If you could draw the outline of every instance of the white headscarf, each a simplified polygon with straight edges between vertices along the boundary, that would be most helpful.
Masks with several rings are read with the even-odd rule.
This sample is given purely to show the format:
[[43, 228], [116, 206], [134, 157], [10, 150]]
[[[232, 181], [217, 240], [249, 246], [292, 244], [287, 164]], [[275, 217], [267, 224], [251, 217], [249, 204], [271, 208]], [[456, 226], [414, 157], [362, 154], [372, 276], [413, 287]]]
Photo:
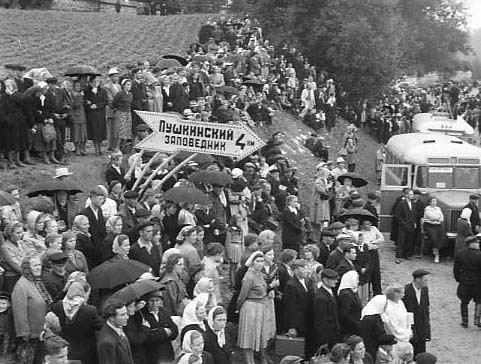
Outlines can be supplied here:
[[[193, 354], [192, 347], [191, 349], [192, 343], [192, 336], [194, 332], [196, 332], [203, 338], [201, 333], [195, 330], [189, 330], [184, 336], [182, 343], [182, 352], [186, 354], [183, 355]], [[203, 356], [199, 356], [200, 360], [200, 364], [201, 363], [203, 362], [202, 357]]]
[[218, 344], [221, 348], [225, 345], [226, 341], [225, 340], [225, 330], [223, 329], [219, 331], [215, 331], [214, 328], [214, 313], [218, 308], [222, 309], [225, 314], [225, 309], [221, 306], [216, 306], [209, 311], [208, 316], [208, 320], [207, 318], [208, 325], [217, 336], [217, 340]]
[[338, 289], [338, 296], [342, 290], [345, 289], [350, 289], [354, 292], [357, 292], [358, 288], [359, 279], [359, 275], [356, 270], [351, 270], [347, 272], [342, 276], [340, 285]]
[[385, 310], [387, 303], [387, 299], [385, 295], [381, 294], [382, 295], [377, 295], [372, 298], [366, 305], [363, 309], [361, 319], [367, 316], [379, 314], [382, 314]]
[[201, 329], [205, 331], [205, 326], [203, 322], [199, 320], [196, 313], [198, 304], [199, 305], [203, 305], [203, 302], [198, 300], [194, 300], [190, 302], [189, 302], [185, 308], [182, 317], [182, 322], [184, 327], [188, 325], [198, 325]]
[[254, 251], [249, 257], [245, 263], [246, 268], [247, 267], [251, 267], [254, 261], [257, 257], [263, 257], [263, 253], [259, 251]]
[[468, 208], [464, 208], [461, 213], [460, 217], [467, 220], [467, 221], [470, 225], [470, 219], [472, 214], [472, 210]]

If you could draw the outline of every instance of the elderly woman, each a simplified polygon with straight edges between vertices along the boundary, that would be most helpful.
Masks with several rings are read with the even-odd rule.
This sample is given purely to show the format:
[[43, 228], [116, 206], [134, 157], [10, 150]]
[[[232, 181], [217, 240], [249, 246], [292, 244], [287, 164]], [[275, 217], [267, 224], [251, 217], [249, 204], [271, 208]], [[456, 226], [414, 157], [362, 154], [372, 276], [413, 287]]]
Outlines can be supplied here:
[[88, 273], [88, 266], [87, 261], [84, 255], [81, 251], [76, 249], [77, 235], [71, 231], [67, 231], [62, 234], [62, 249], [64, 253], [68, 258], [68, 260], [65, 269], [68, 275], [69, 274], [75, 271], [79, 271], [83, 272]]
[[182, 350], [180, 360], [181, 360], [183, 356], [187, 355], [192, 354], [199, 356], [202, 360], [200, 361], [204, 364], [215, 364], [214, 360], [211, 354], [205, 351], [204, 350], [204, 341], [203, 334], [195, 330], [191, 330], [186, 332], [186, 333], [182, 340]]
[[184, 260], [180, 254], [173, 254], [168, 257], [165, 265], [160, 272], [160, 281], [166, 288], [163, 305], [164, 309], [169, 316], [182, 316], [186, 304], [187, 294], [185, 285], [180, 278], [184, 270]]
[[212, 355], [215, 364], [231, 364], [231, 356], [230, 351], [226, 348], [225, 329], [227, 318], [226, 313], [223, 307], [217, 306], [210, 310], [208, 314], [206, 331], [204, 334], [204, 350], [208, 352]]
[[77, 215], [73, 222], [73, 226], [72, 231], [76, 236], [76, 249], [82, 252], [87, 260], [88, 267], [89, 271], [97, 265], [98, 257], [98, 252], [91, 239], [91, 236], [89, 232], [90, 224], [88, 218], [84, 215]]
[[[127, 141], [128, 140], [132, 140], [132, 126], [131, 107], [133, 99], [133, 96], [131, 92], [132, 82], [131, 80], [126, 78], [127, 79], [122, 80], [121, 83], [122, 90], [117, 93], [114, 97], [112, 102], [112, 106], [115, 111], [115, 126], [114, 130], [118, 130], [118, 136], [120, 143], [120, 147], [124, 147]], [[118, 149], [118, 147], [114, 149]]]
[[366, 348], [362, 338], [356, 335], [351, 335], [346, 340], [346, 344], [350, 346], [351, 352], [351, 357], [350, 364], [374, 364], [374, 360], [370, 354], [366, 350]]
[[444, 241], [446, 237], [443, 228], [444, 216], [441, 210], [437, 205], [437, 201], [436, 198], [430, 198], [428, 206], [424, 208], [423, 222], [422, 226], [427, 237], [433, 252], [434, 256], [434, 262], [439, 264], [439, 250], [443, 245]]
[[23, 226], [21, 223], [17, 222], [7, 226], [4, 230], [4, 234], [6, 239], [0, 247], [0, 250], [2, 258], [2, 266], [5, 270], [4, 275], [4, 289], [9, 293], [11, 293], [15, 285], [19, 279], [22, 272], [21, 265], [23, 260], [27, 254], [20, 243], [24, 232]]
[[106, 227], [107, 234], [103, 241], [100, 249], [101, 253], [101, 258], [102, 262], [106, 261], [110, 259], [114, 256], [114, 252], [112, 250], [112, 245], [115, 238], [121, 234], [123, 226], [122, 216], [115, 215], [117, 216], [112, 216], [108, 218], [105, 225]]
[[196, 242], [197, 236], [197, 230], [196, 226], [189, 225], [183, 227], [177, 236], [175, 248], [179, 250], [181, 255], [184, 259], [185, 269], [189, 276], [189, 281], [201, 268], [201, 262], [200, 257], [197, 250], [194, 246]]
[[43, 252], [46, 248], [45, 243], [45, 239], [42, 234], [44, 230], [45, 222], [48, 219], [46, 215], [40, 212], [33, 210], [28, 213], [26, 218], [27, 224], [27, 230], [23, 237], [22, 244], [24, 249], [29, 253]]
[[207, 314], [206, 307], [202, 299], [208, 294], [203, 294], [203, 296], [200, 296], [199, 300], [193, 300], [188, 303], [184, 310], [182, 318], [182, 322], [183, 328], [182, 327], [180, 338], [182, 344], [185, 334], [190, 331], [193, 330], [197, 331], [202, 334], [205, 332], [206, 328], [204, 320], [207, 318]]
[[381, 294], [373, 297], [366, 305], [362, 311], [361, 320], [359, 324], [359, 331], [364, 341], [366, 350], [372, 357], [375, 361], [379, 344], [379, 340], [386, 332], [381, 316], [384, 312], [387, 305], [387, 299], [385, 295]]
[[310, 207], [310, 213], [311, 223], [316, 224], [322, 228], [328, 224], [330, 220], [329, 192], [329, 191], [332, 186], [332, 183], [328, 181], [329, 177], [329, 170], [323, 166], [318, 166], [318, 170], [316, 178], [314, 182], [313, 194], [311, 198]]
[[45, 318], [49, 308], [53, 301], [45, 286], [42, 276], [42, 265], [40, 256], [37, 253], [24, 258], [21, 265], [22, 272], [22, 276], [17, 282], [12, 293], [12, 307], [15, 324], [16, 335], [20, 343], [17, 352], [26, 352], [27, 350], [32, 354], [29, 361], [23, 361], [24, 364], [42, 363], [43, 358], [40, 357], [41, 353], [42, 344], [40, 340], [40, 336], [44, 328]]
[[358, 325], [361, 318], [362, 304], [360, 297], [357, 293], [359, 281], [359, 276], [355, 269], [347, 272], [342, 276], [338, 292], [337, 303], [338, 301], [338, 314], [341, 333], [342, 337], [359, 334], [359, 330]]
[[264, 267], [264, 254], [261, 252], [254, 252], [245, 264], [249, 268], [244, 278], [241, 290], [237, 302], [237, 307], [240, 312], [238, 335], [238, 346], [243, 350], [247, 364], [255, 364], [254, 355], [254, 351], [260, 351], [263, 364], [268, 362], [268, 356], [266, 350], [268, 341], [271, 337], [270, 327], [271, 323], [266, 323], [266, 309], [265, 300], [267, 297], [267, 285], [262, 275], [262, 270]]
[[87, 304], [90, 293], [90, 286], [85, 280], [79, 280], [73, 282], [68, 289], [66, 295], [62, 301], [59, 301], [52, 305], [52, 311], [58, 317], [61, 328], [61, 336], [70, 343], [70, 348], [68, 358], [71, 360], [78, 360], [84, 363], [90, 363], [94, 364], [98, 363], [96, 345], [96, 335], [103, 325], [103, 321], [99, 316], [95, 307]]
[[461, 212], [461, 214], [457, 221], [457, 234], [455, 244], [455, 256], [461, 251], [466, 250], [466, 245], [464, 242], [466, 238], [473, 235], [470, 219], [473, 211], [469, 208], [464, 208]]

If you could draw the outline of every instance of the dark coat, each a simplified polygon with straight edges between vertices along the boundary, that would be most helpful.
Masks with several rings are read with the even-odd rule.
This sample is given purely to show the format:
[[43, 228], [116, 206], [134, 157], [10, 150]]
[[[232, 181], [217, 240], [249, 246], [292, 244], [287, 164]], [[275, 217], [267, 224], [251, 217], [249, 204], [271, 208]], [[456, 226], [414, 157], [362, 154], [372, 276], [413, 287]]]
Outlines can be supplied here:
[[413, 232], [415, 229], [416, 218], [414, 212], [414, 202], [415, 201], [411, 202], [412, 209], [409, 208], [408, 204], [405, 199], [401, 199], [397, 205], [395, 216], [396, 217], [399, 228], [407, 232]]
[[132, 353], [133, 359], [135, 364], [147, 364], [146, 354], [146, 350], [144, 346], [148, 336], [150, 329], [147, 327], [142, 325], [142, 316], [140, 312], [136, 312], [133, 316], [129, 317], [126, 327], [125, 326], [124, 331], [129, 341]]
[[99, 363], [106, 364], [134, 364], [130, 346], [127, 338], [123, 339], [111, 328], [105, 323], [98, 336], [97, 345], [97, 350]]
[[141, 82], [133, 81], [131, 90], [133, 97], [131, 106], [132, 110], [147, 110], [148, 103], [148, 99], [146, 87], [143, 82]]
[[379, 345], [379, 340], [382, 335], [386, 334], [383, 321], [378, 313], [377, 315], [373, 315], [365, 316], [359, 323], [359, 329], [360, 335], [363, 339], [366, 349], [366, 350], [373, 358], [375, 361], [377, 352]]
[[423, 287], [421, 290], [421, 294], [420, 303], [418, 303], [413, 285], [411, 283], [405, 285], [405, 294], [403, 298], [403, 301], [407, 311], [414, 313], [414, 325], [412, 326], [413, 334], [412, 342], [416, 342], [430, 340], [431, 336], [429, 302], [429, 292], [428, 287]]
[[79, 360], [83, 363], [90, 363], [94, 364], [98, 362], [96, 346], [96, 333], [103, 327], [103, 321], [98, 314], [95, 307], [85, 304], [80, 307], [77, 313], [72, 320], [67, 317], [63, 307], [63, 303], [60, 301], [53, 305], [51, 310], [58, 317], [62, 331], [62, 337], [70, 343], [70, 348], [68, 358], [72, 360]]
[[355, 270], [355, 268], [354, 264], [343, 257], [343, 258], [335, 269], [338, 272], [339, 276], [339, 282], [344, 274], [349, 271], [351, 270]]
[[67, 275], [60, 276], [53, 271], [49, 271], [44, 277], [44, 283], [47, 290], [51, 296], [54, 302], [61, 300], [64, 296], [65, 292], [63, 290], [67, 281]]
[[90, 224], [90, 227], [89, 231], [91, 235], [91, 239], [94, 246], [100, 246], [104, 239], [106, 234], [105, 220], [101, 208], [98, 209], [98, 218], [96, 218], [91, 208], [87, 207], [80, 212], [81, 215], [85, 215], [88, 219]]
[[338, 317], [338, 312], [336, 300], [323, 286], [317, 292], [314, 298], [313, 305], [313, 313], [312, 317], [313, 325], [312, 333], [313, 337], [314, 347], [318, 348], [322, 345], [327, 344], [331, 347], [340, 341], [340, 329]]
[[150, 254], [149, 253], [146, 248], [142, 247], [142, 249], [136, 242], [131, 248], [129, 255], [130, 258], [136, 260], [145, 264], [152, 268], [152, 274], [158, 277], [161, 261], [160, 251], [157, 246], [153, 245]]
[[204, 350], [212, 355], [214, 364], [231, 364], [231, 355], [224, 344], [224, 347], [220, 347], [217, 340], [217, 336], [209, 326], [207, 326], [205, 331], [203, 335], [204, 339]]
[[363, 306], [358, 294], [350, 289], [343, 289], [338, 296], [337, 300], [338, 308], [338, 312], [340, 328], [342, 337], [347, 337], [353, 335], [359, 335], [359, 330], [358, 325], [361, 318], [361, 313]]
[[[176, 325], [163, 309], [160, 309], [158, 313], [159, 321], [157, 321], [153, 315], [145, 308], [142, 311], [143, 316], [150, 323], [150, 330], [145, 343], [144, 346], [146, 354], [147, 363], [157, 363], [161, 360], [167, 360], [174, 361], [174, 353], [171, 341], [177, 337], [178, 333], [178, 329]], [[169, 337], [165, 332], [165, 328], [170, 329], [172, 333]]]
[[285, 208], [283, 212], [281, 217], [282, 225], [282, 246], [284, 249], [288, 248], [299, 252], [299, 246], [302, 241], [302, 234], [301, 215], [299, 211], [295, 215], [289, 208]]
[[318, 244], [317, 245], [319, 249], [319, 255], [317, 259], [317, 261], [323, 265], [325, 267], [326, 267], [328, 259], [332, 250], [323, 243], [321, 242]]
[[344, 258], [344, 256], [343, 252], [336, 248], [337, 249], [335, 249], [331, 251], [326, 263], [325, 268], [329, 269], [333, 269], [335, 270]]
[[89, 271], [93, 269], [94, 267], [98, 265], [100, 256], [99, 251], [93, 243], [91, 239], [88, 235], [82, 234], [77, 234], [76, 243], [76, 249], [83, 253], [86, 259]]
[[377, 228], [379, 219], [377, 210], [374, 205], [372, 205], [369, 201], [363, 206], [363, 210], [364, 209], [370, 212], [376, 217], [376, 221], [371, 224]]
[[471, 226], [472, 231], [475, 236], [476, 232], [477, 234], [476, 227], [481, 224], [481, 219], [479, 215], [479, 209], [477, 205], [475, 204], [469, 203], [462, 208], [468, 208], [472, 210], [472, 213], [470, 218]]
[[[369, 250], [367, 244], [362, 245], [363, 250], [361, 251], [359, 247], [360, 246], [356, 246], [356, 259], [354, 263], [355, 268], [359, 275], [359, 286], [368, 283], [369, 281], [371, 266], [371, 255]], [[367, 269], [364, 274], [361, 273], [363, 267]]]
[[457, 293], [459, 298], [463, 301], [470, 301], [472, 297], [478, 300], [481, 299], [481, 251], [473, 248], [468, 248], [458, 253], [455, 258], [453, 270], [455, 280], [459, 283]]
[[284, 308], [284, 322], [286, 330], [293, 328], [297, 330], [298, 336], [305, 337], [307, 331], [308, 323], [310, 319], [310, 315], [314, 293], [314, 288], [309, 280], [305, 280], [307, 291], [302, 285], [298, 278], [295, 276], [288, 281], [283, 298]]
[[107, 168], [105, 177], [108, 184], [109, 186], [111, 182], [115, 180], [120, 182], [123, 187], [126, 183], [126, 181], [124, 177], [125, 175], [125, 171], [121, 166], [120, 169], [121, 172], [120, 175], [116, 169], [114, 169], [110, 164], [108, 168]]
[[[89, 86], [85, 91], [84, 98], [87, 123], [87, 135], [89, 140], [93, 140], [95, 143], [99, 143], [106, 139], [106, 107], [108, 103], [108, 97], [107, 93], [104, 89], [99, 87], [95, 94]], [[91, 108], [92, 105], [97, 105], [96, 109]]]

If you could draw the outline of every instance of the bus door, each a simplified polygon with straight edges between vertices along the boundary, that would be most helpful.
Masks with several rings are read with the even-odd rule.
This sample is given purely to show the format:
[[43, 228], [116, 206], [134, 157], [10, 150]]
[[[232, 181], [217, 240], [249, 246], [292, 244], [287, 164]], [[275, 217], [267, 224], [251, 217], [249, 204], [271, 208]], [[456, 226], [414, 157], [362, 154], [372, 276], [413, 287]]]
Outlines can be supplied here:
[[380, 224], [379, 222], [380, 231], [385, 232], [391, 232], [392, 216], [392, 210], [397, 198], [403, 195], [402, 189], [407, 188], [412, 188], [411, 167], [410, 165], [402, 164], [384, 164], [382, 168], [381, 188], [380, 211]]

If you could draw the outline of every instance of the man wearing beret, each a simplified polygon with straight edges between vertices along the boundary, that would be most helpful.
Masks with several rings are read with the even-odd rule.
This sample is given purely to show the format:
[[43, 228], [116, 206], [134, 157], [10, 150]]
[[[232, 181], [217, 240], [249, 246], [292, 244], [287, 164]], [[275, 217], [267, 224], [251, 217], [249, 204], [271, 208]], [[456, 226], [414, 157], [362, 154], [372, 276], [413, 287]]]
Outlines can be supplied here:
[[426, 342], [431, 340], [429, 301], [428, 278], [429, 272], [423, 269], [419, 269], [412, 272], [413, 281], [405, 285], [405, 294], [403, 298], [403, 301], [408, 312], [412, 312], [414, 317], [414, 323], [412, 328], [413, 334], [411, 341], [414, 351], [414, 355], [421, 353], [426, 351]]
[[458, 253], [455, 258], [453, 270], [455, 280], [459, 283], [457, 290], [457, 295], [461, 302], [462, 327], [466, 328], [468, 327], [469, 315], [468, 306], [471, 300], [474, 300], [475, 304], [474, 324], [479, 327], [481, 327], [480, 319], [481, 317], [481, 256], [479, 240], [476, 236], [470, 236], [465, 239], [465, 244], [468, 245], [468, 248]]

